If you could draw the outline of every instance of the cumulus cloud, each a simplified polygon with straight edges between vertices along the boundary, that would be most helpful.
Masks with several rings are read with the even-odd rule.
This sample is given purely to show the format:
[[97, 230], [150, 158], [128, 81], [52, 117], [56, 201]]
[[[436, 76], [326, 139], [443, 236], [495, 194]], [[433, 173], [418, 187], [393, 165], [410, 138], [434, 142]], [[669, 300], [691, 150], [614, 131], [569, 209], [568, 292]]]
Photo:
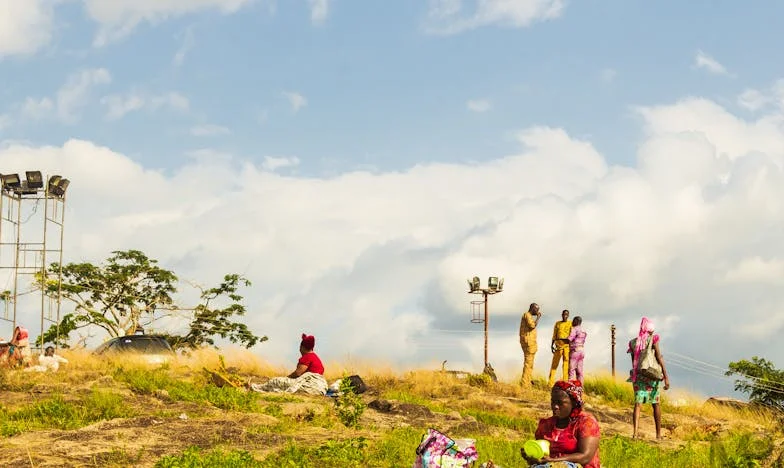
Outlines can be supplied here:
[[464, 8], [465, 0], [430, 0], [428, 14], [425, 26], [425, 31], [434, 34], [448, 35], [455, 34], [485, 26], [495, 25], [519, 28], [530, 26], [534, 22], [554, 19], [561, 16], [565, 7], [565, 1], [558, 0], [466, 0], [473, 7], [466, 13]]
[[100, 25], [99, 31], [94, 40], [94, 45], [103, 46], [110, 42], [120, 39], [128, 35], [142, 22], [155, 23], [171, 18], [181, 17], [187, 14], [209, 11], [214, 11], [224, 14], [232, 14], [251, 4], [254, 0], [159, 0], [149, 1], [127, 0], [83, 0], [85, 9], [89, 17]]
[[[245, 272], [255, 284], [247, 296], [250, 328], [272, 338], [257, 350], [278, 363], [295, 358], [298, 333], [314, 333], [326, 362], [345, 361], [348, 355], [401, 363], [448, 362], [451, 368], [481, 369], [482, 337], [478, 327], [470, 324], [466, 277], [505, 276], [505, 292], [491, 298], [490, 360], [504, 379], [520, 378], [521, 352], [515, 335], [523, 309], [532, 301], [540, 302], [545, 313], [539, 334], [540, 349], [547, 350], [552, 325], [563, 307], [584, 318], [588, 331], [587, 368], [609, 368], [609, 324], [618, 325], [620, 373], [629, 367], [623, 353], [643, 314], [655, 319], [666, 351], [720, 364], [760, 353], [758, 343], [766, 341], [765, 358], [784, 362], [784, 347], [773, 338], [784, 331], [781, 315], [784, 293], [779, 282], [784, 257], [779, 244], [784, 225], [784, 132], [781, 114], [745, 121], [714, 102], [695, 98], [636, 110], [645, 131], [634, 166], [612, 165], [590, 144], [554, 127], [531, 127], [517, 134], [521, 150], [479, 166], [455, 163], [423, 163], [401, 172], [348, 172], [332, 177], [302, 177], [273, 171], [295, 160], [269, 158], [258, 164], [205, 150], [171, 174], [150, 170], [122, 154], [87, 141], [71, 140], [56, 148], [5, 143], [0, 150], [0, 165], [10, 171], [37, 168], [66, 175], [70, 178], [66, 259], [100, 261], [114, 249], [139, 248], [188, 279], [215, 283], [224, 272]], [[539, 373], [547, 370], [550, 354], [542, 350], [535, 361]]]
[[473, 112], [479, 113], [483, 113], [488, 111], [493, 107], [490, 101], [486, 99], [477, 99], [475, 100], [471, 100], [467, 101], [466, 105], [467, 109]]
[[73, 124], [79, 120], [83, 108], [88, 104], [93, 88], [110, 83], [112, 78], [108, 70], [100, 68], [82, 70], [69, 76], [65, 84], [59, 88], [54, 97], [33, 98], [29, 96], [23, 103], [20, 109], [22, 116], [26, 118], [39, 119], [51, 117], [56, 118], [65, 123]]
[[284, 156], [280, 157], [266, 156], [262, 164], [262, 168], [269, 171], [274, 171], [285, 168], [292, 167], [299, 165], [300, 161], [298, 157], [292, 156]]
[[323, 24], [326, 20], [328, 15], [329, 7], [329, 0], [308, 0], [309, 2], [311, 14], [311, 22], [314, 24]]
[[297, 92], [289, 91], [285, 91], [281, 93], [283, 97], [288, 100], [289, 103], [293, 112], [296, 113], [301, 109], [307, 106], [308, 102], [305, 96]]
[[[107, 109], [106, 117], [110, 120], [118, 120], [130, 113], [142, 110], [154, 111], [164, 108], [183, 112], [188, 110], [190, 106], [188, 98], [177, 92], [171, 92], [160, 94], [150, 94], [134, 90], [123, 95], [119, 94], [104, 96], [100, 101]], [[215, 128], [209, 128], [205, 130], [215, 131]], [[204, 131], [204, 128], [199, 129]]]
[[32, 54], [50, 42], [52, 34], [54, 11], [54, 2], [47, 0], [0, 0], [0, 52], [0, 60], [3, 56]]
[[226, 127], [218, 125], [210, 124], [205, 124], [203, 125], [193, 126], [190, 130], [191, 135], [196, 136], [204, 137], [215, 136], [227, 135], [231, 133], [230, 129]]
[[697, 51], [694, 61], [694, 66], [705, 70], [712, 74], [723, 75], [729, 75], [728, 70], [720, 63], [715, 59], [702, 51]]

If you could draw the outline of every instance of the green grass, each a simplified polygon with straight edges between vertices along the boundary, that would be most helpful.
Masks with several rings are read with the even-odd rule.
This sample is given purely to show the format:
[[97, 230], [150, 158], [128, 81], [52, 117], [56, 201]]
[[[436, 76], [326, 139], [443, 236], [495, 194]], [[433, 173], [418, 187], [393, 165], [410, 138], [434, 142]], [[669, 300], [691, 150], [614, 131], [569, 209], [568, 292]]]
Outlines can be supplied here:
[[663, 450], [647, 442], [634, 440], [619, 436], [601, 438], [600, 455], [603, 466], [623, 466], [631, 468], [645, 468], [653, 466], [679, 468], [688, 466], [734, 468], [762, 466], [761, 462], [772, 453], [773, 443], [770, 438], [746, 433], [742, 434], [731, 434], [712, 443], [688, 443], [677, 450]]
[[530, 418], [509, 416], [504, 414], [483, 411], [472, 409], [461, 411], [462, 416], [469, 415], [473, 417], [479, 422], [491, 426], [506, 428], [533, 434], [539, 422]]
[[165, 391], [169, 398], [175, 400], [202, 403], [206, 402], [220, 409], [249, 412], [256, 412], [260, 410], [259, 399], [259, 394], [255, 392], [247, 392], [231, 387], [217, 387], [203, 382], [198, 384], [172, 376], [166, 367], [162, 367], [152, 370], [147, 369], [118, 367], [114, 373], [114, 380], [126, 383], [131, 390], [142, 395], [150, 395], [159, 394], [159, 391]]
[[0, 435], [9, 436], [32, 430], [45, 429], [74, 429], [88, 425], [98, 421], [134, 416], [135, 412], [124, 400], [122, 395], [98, 390], [93, 390], [86, 399], [74, 401], [67, 401], [59, 394], [13, 410], [0, 407]]
[[211, 467], [234, 468], [248, 468], [264, 466], [248, 452], [243, 450], [236, 450], [226, 451], [219, 449], [214, 449], [210, 451], [204, 451], [198, 447], [190, 447], [180, 455], [172, 455], [161, 458], [155, 465], [156, 468], [194, 468]]
[[443, 413], [448, 412], [453, 409], [439, 403], [434, 403], [431, 399], [410, 393], [404, 390], [392, 389], [394, 390], [389, 390], [383, 393], [382, 397], [385, 399], [394, 400], [404, 403], [415, 404], [423, 406], [433, 411]]
[[625, 406], [629, 406], [635, 401], [633, 389], [631, 383], [614, 381], [611, 377], [600, 376], [598, 377], [587, 377], [584, 382], [585, 394], [593, 397], [601, 396], [605, 402], [616, 405]]

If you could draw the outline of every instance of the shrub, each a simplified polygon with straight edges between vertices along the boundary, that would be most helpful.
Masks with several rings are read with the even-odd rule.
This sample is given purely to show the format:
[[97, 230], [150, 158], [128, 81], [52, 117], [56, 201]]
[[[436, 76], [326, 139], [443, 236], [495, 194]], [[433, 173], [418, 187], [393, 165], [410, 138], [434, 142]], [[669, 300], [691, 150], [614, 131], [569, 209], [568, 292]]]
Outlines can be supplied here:
[[365, 409], [365, 405], [361, 398], [355, 394], [349, 378], [342, 378], [340, 385], [340, 395], [335, 399], [336, 412], [341, 422], [348, 427], [358, 427], [360, 419]]

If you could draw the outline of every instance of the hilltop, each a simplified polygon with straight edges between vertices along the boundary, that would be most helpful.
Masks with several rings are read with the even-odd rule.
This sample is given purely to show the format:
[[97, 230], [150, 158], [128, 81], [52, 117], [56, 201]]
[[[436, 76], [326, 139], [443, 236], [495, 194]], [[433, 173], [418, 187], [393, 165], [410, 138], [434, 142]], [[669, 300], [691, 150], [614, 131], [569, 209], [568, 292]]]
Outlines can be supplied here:
[[[213, 351], [202, 351], [157, 369], [127, 360], [109, 361], [78, 353], [65, 354], [72, 361], [55, 374], [4, 372], [0, 375], [0, 462], [5, 466], [263, 466], [410, 467], [421, 436], [429, 426], [455, 437], [476, 438], [481, 463], [491, 458], [503, 467], [520, 466], [519, 446], [532, 435], [537, 419], [549, 414], [549, 393], [543, 382], [527, 392], [507, 383], [493, 383], [483, 376], [468, 375], [463, 378], [450, 373], [422, 370], [400, 373], [346, 369], [360, 374], [371, 387], [356, 405], [365, 407], [357, 427], [345, 427], [331, 398], [249, 392], [228, 386], [218, 388], [203, 369], [220, 369], [219, 355]], [[676, 407], [664, 402], [665, 441], [653, 441], [653, 422], [648, 407], [642, 422], [644, 441], [631, 440], [631, 386], [604, 376], [587, 380], [586, 408], [598, 418], [603, 432], [601, 450], [603, 466], [752, 466], [752, 460], [764, 466], [784, 466], [781, 425], [776, 416], [762, 410], [719, 406], [694, 400]], [[226, 368], [239, 379], [256, 381], [283, 373], [250, 354], [236, 352], [226, 356]], [[343, 376], [343, 372], [327, 373], [330, 382]]]

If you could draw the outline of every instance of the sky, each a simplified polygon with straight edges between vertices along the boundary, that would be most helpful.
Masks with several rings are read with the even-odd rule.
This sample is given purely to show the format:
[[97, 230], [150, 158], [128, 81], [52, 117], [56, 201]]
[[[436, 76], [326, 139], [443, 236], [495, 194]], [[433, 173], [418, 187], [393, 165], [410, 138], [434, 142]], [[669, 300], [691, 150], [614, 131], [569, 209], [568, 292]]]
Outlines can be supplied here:
[[[250, 329], [271, 338], [252, 350], [271, 362], [292, 368], [301, 332], [313, 334], [327, 367], [369, 362], [402, 368], [439, 366], [480, 371], [483, 364], [482, 325], [472, 324], [466, 277], [504, 276], [504, 292], [490, 298], [490, 361], [503, 380], [516, 381], [523, 367], [517, 332], [521, 315], [532, 301], [543, 307], [536, 371], [548, 372], [550, 330], [563, 308], [583, 317], [588, 334], [586, 368], [591, 371], [610, 369], [609, 326], [618, 326], [618, 373], [629, 371], [625, 343], [634, 336], [642, 315], [655, 320], [674, 387], [704, 395], [732, 393], [732, 380], [722, 375], [728, 362], [759, 355], [784, 366], [784, 270], [784, 64], [779, 60], [783, 3], [751, 9], [737, 2], [510, 0], [367, 1], [317, 0], [0, 0], [0, 173], [39, 170], [68, 177], [64, 261], [101, 263], [113, 250], [140, 249], [183, 278], [181, 302], [193, 300], [188, 284], [214, 285], [228, 272], [245, 274], [254, 284], [244, 291]], [[29, 308], [19, 319], [38, 323]]]

